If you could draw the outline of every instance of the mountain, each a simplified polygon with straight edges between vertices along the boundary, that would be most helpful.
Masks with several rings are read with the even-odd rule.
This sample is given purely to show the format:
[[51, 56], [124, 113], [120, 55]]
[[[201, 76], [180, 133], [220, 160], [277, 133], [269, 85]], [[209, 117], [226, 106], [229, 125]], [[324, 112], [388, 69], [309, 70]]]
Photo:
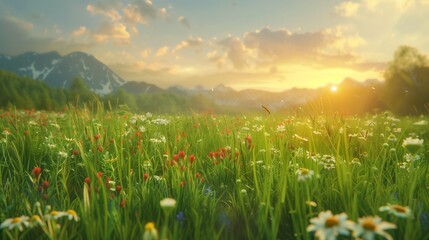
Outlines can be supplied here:
[[211, 89], [209, 89], [199, 86], [190, 89], [182, 87], [178, 85], [173, 86], [167, 89], [169, 92], [182, 95], [193, 96], [200, 95], [212, 101], [219, 106], [247, 109], [250, 110], [261, 109], [261, 105], [273, 110], [281, 109], [304, 104], [309, 101], [313, 100], [321, 94], [320, 89], [301, 89], [297, 88], [286, 90], [282, 92], [272, 92], [260, 90], [249, 89], [237, 91], [230, 87], [221, 84]]
[[93, 56], [89, 54], [81, 52], [73, 52], [62, 57], [58, 52], [54, 52], [42, 53], [29, 52], [15, 56], [11, 56], [0, 54], [0, 69], [2, 69], [13, 72], [21, 76], [26, 76], [35, 79], [39, 79], [45, 81], [49, 86], [66, 88], [69, 87], [74, 78], [79, 77], [85, 81], [90, 89], [96, 93], [102, 95], [110, 93], [127, 82], [120, 77], [105, 65]]
[[153, 84], [151, 84], [144, 82], [131, 81], [127, 82], [123, 85], [120, 88], [124, 90], [129, 93], [134, 94], [154, 93], [157, 92], [165, 92], [165, 90]]

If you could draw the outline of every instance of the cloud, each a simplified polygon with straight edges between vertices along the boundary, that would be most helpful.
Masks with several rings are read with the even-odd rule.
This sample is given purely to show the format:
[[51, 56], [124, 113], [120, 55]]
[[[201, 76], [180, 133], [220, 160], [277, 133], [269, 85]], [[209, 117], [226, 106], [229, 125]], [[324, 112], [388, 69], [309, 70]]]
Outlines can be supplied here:
[[31, 32], [33, 28], [33, 24], [14, 18], [15, 17], [2, 16], [0, 19], [0, 29], [2, 29], [2, 34], [0, 34], [0, 53], [3, 53], [11, 55], [15, 55], [30, 51], [43, 52], [54, 51], [58, 51], [62, 54], [66, 54], [76, 50], [84, 51], [93, 47], [94, 45], [90, 43], [67, 41], [62, 39], [50, 37], [32, 37]]
[[106, 17], [112, 21], [117, 21], [121, 19], [121, 16], [117, 10], [120, 6], [120, 4], [114, 3], [96, 2], [98, 3], [92, 4], [88, 4], [86, 8], [87, 11], [93, 15], [97, 15], [98, 14], [102, 15]]
[[186, 48], [197, 47], [203, 44], [203, 39], [199, 37], [195, 38], [194, 38], [191, 36], [187, 39], [183, 41], [182, 41], [177, 45], [176, 46], [174, 50], [175, 52]]
[[87, 32], [87, 28], [84, 26], [80, 26], [79, 28], [72, 32], [72, 35], [76, 37], [80, 36], [86, 33]]
[[226, 58], [230, 60], [234, 67], [234, 68], [238, 69], [242, 69], [248, 66], [247, 60], [246, 60], [248, 52], [245, 46], [242, 41], [238, 38], [236, 37], [228, 36], [228, 37], [224, 39], [217, 42], [217, 44], [223, 48], [227, 53]]
[[148, 0], [142, 1], [144, 0], [138, 0], [133, 3], [134, 4], [129, 4], [124, 8], [125, 20], [125, 21], [133, 23], [136, 23], [147, 24], [149, 19], [155, 19], [158, 17], [163, 17], [167, 15], [167, 10], [164, 8], [157, 8], [153, 5], [152, 1]]
[[127, 27], [123, 24], [119, 22], [104, 22], [101, 26], [98, 31], [93, 34], [94, 37], [97, 43], [101, 43], [110, 40], [118, 44], [129, 44], [130, 42], [130, 34], [127, 30]]
[[319, 50], [327, 46], [332, 40], [331, 38], [322, 31], [299, 33], [294, 33], [285, 29], [275, 30], [273, 31], [268, 28], [263, 28], [263, 29], [248, 33], [244, 37], [244, 43], [246, 48], [258, 50], [259, 56], [270, 59], [277, 62], [293, 61], [297, 61], [310, 58], [319, 54], [317, 54]]
[[336, 6], [335, 7], [335, 12], [340, 15], [342, 16], [349, 17], [356, 15], [360, 7], [360, 5], [359, 3], [347, 1], [348, 2], [343, 2]]
[[237, 37], [229, 36], [221, 41], [217, 41], [221, 51], [225, 52], [225, 55], [218, 52], [213, 52], [206, 58], [211, 62], [216, 63], [220, 68], [226, 60], [232, 63], [233, 67], [240, 70], [247, 68], [263, 68], [267, 69], [277, 65], [299, 64], [310, 66], [314, 68], [333, 68], [338, 67], [358, 69], [365, 67], [379, 67], [379, 64], [362, 64], [367, 61], [354, 52], [356, 48], [366, 43], [357, 33], [354, 33], [349, 27], [339, 26], [331, 29], [325, 29], [314, 32], [292, 32], [285, 29], [273, 30], [266, 28], [246, 33], [241, 40]]
[[158, 50], [156, 54], [157, 57], [161, 57], [166, 55], [168, 53], [169, 49], [169, 47], [165, 46], [159, 49]]
[[188, 19], [186, 17], [182, 16], [180, 16], [177, 21], [184, 26], [188, 28], [190, 28], [190, 24]]

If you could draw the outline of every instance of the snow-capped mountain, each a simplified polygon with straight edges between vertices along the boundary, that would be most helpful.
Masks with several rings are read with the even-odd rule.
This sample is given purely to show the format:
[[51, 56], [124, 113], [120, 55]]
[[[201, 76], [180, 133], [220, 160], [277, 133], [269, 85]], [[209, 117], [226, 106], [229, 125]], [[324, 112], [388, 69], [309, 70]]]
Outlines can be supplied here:
[[102, 95], [110, 93], [127, 82], [120, 77], [105, 65], [93, 56], [89, 54], [81, 52], [74, 52], [67, 55], [63, 56], [56, 52], [50, 52], [41, 54], [33, 52], [28, 52], [23, 54], [15, 56], [11, 56], [0, 54], [0, 69], [2, 69], [13, 72], [21, 76], [26, 76], [35, 79], [43, 80], [49, 85], [55, 87], [61, 87], [65, 88], [69, 87], [73, 79], [78, 77], [86, 81], [89, 88], [96, 93]]

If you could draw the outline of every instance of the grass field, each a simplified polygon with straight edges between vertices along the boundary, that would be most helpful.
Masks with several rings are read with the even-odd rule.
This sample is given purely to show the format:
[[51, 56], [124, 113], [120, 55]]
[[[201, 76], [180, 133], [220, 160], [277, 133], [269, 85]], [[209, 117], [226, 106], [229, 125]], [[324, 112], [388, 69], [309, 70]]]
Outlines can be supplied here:
[[207, 113], [176, 116], [149, 114], [137, 115], [120, 110], [111, 112], [96, 106], [87, 109], [69, 108], [60, 113], [13, 110], [0, 112], [0, 176], [2, 183], [0, 190], [1, 239], [239, 239], [389, 239], [429, 239], [429, 220], [428, 147], [429, 129], [427, 116], [398, 118], [388, 113], [356, 117], [344, 117], [338, 114], [306, 113], [300, 112], [290, 115], [271, 115], [266, 112], [251, 116], [226, 116]]

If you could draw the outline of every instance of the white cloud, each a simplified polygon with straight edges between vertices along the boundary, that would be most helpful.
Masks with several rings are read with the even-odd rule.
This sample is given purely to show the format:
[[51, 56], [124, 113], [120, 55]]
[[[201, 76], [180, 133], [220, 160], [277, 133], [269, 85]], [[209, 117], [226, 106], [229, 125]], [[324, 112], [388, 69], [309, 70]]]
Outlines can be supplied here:
[[106, 17], [112, 21], [117, 21], [121, 19], [121, 16], [117, 10], [116, 9], [120, 6], [117, 4], [109, 4], [98, 2], [95, 4], [88, 4], [86, 8], [87, 11], [93, 15], [97, 15], [98, 14], [102, 15]]
[[335, 7], [335, 12], [340, 15], [342, 16], [349, 17], [356, 15], [360, 7], [360, 5], [359, 3], [347, 1], [348, 2], [343, 2], [336, 6]]
[[100, 29], [96, 32], [93, 35], [95, 39], [98, 43], [104, 42], [108, 40], [112, 40], [116, 43], [121, 44], [128, 44], [130, 40], [130, 34], [127, 30], [127, 28], [124, 24], [117, 22], [106, 22], [101, 25]]
[[203, 39], [199, 37], [195, 38], [194, 39], [191, 35], [188, 39], [182, 41], [175, 47], [174, 51], [178, 51], [187, 48], [196, 47], [202, 45], [203, 43]]
[[158, 17], [163, 17], [167, 16], [167, 12], [166, 8], [158, 8], [153, 5], [152, 1], [148, 0], [142, 1], [144, 0], [138, 0], [133, 3], [134, 4], [129, 4], [124, 8], [125, 20], [128, 22], [136, 23], [147, 24], [149, 19], [155, 19]]
[[242, 69], [246, 67], [248, 67], [247, 58], [248, 52], [245, 46], [241, 40], [239, 38], [230, 36], [226, 38], [217, 42], [219, 46], [226, 50], [227, 57], [231, 62], [236, 69]]
[[169, 47], [165, 46], [159, 49], [158, 50], [156, 54], [157, 57], [161, 57], [166, 55], [169, 51]]
[[188, 19], [186, 17], [182, 16], [180, 16], [177, 21], [184, 26], [188, 28], [190, 28], [190, 24]]
[[84, 26], [80, 26], [79, 28], [72, 32], [72, 35], [77, 37], [82, 35], [86, 33], [87, 32], [87, 28]]
[[3, 53], [13, 55], [20, 54], [29, 51], [44, 52], [53, 51], [57, 51], [62, 54], [66, 54], [76, 50], [84, 51], [93, 47], [94, 45], [90, 43], [67, 41], [61, 38], [47, 37], [36, 37], [32, 36], [33, 25], [22, 20], [17, 19], [13, 17], [1, 16], [0, 19], [0, 29], [2, 29], [2, 34], [0, 34], [0, 52]]

